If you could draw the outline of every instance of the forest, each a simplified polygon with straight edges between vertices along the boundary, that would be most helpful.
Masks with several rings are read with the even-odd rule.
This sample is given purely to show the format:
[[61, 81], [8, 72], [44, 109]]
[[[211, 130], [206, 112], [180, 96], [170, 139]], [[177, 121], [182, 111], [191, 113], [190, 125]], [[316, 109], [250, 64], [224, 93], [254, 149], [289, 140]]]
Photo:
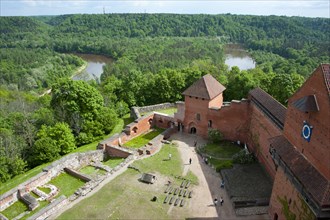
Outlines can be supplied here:
[[[234, 15], [230, 14], [216, 15], [146, 14], [101, 14], [95, 15], [77, 14], [73, 15], [25, 17], [0, 17], [0, 96], [1, 100], [0, 119], [0, 182], [5, 182], [31, 168], [54, 160], [85, 144], [98, 140], [110, 132], [117, 123], [117, 119], [128, 113], [130, 107], [177, 101], [183, 99], [181, 93], [195, 81], [205, 74], [210, 73], [227, 87], [224, 97], [227, 101], [246, 97], [249, 90], [259, 87], [271, 94], [285, 106], [288, 99], [320, 63], [330, 63], [330, 19], [297, 17]], [[74, 53], [105, 55], [114, 61], [105, 67], [100, 81], [75, 81], [70, 78], [86, 63]], [[256, 68], [249, 70], [241, 70], [237, 67], [229, 68], [225, 65], [224, 48], [227, 43], [239, 43], [249, 52], [257, 64]], [[51, 88], [51, 94], [44, 93]]]

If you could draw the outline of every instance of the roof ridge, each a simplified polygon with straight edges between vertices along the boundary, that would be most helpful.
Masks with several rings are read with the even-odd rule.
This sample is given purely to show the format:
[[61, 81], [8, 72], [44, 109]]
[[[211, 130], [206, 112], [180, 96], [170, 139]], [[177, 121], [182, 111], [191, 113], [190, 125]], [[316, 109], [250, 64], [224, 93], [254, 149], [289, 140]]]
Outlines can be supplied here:
[[205, 86], [209, 99], [210, 99], [211, 95], [210, 96], [210, 91], [209, 84], [206, 83], [206, 79], [205, 78], [209, 75], [211, 74], [207, 74], [203, 76], [203, 82]]

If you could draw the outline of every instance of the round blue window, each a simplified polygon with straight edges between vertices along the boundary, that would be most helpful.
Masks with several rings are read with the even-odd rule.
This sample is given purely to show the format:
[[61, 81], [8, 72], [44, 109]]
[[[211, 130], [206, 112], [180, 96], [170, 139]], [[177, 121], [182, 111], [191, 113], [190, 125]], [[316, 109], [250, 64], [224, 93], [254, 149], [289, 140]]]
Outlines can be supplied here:
[[302, 129], [302, 137], [309, 142], [312, 134], [312, 126], [311, 126], [306, 122], [305, 121]]

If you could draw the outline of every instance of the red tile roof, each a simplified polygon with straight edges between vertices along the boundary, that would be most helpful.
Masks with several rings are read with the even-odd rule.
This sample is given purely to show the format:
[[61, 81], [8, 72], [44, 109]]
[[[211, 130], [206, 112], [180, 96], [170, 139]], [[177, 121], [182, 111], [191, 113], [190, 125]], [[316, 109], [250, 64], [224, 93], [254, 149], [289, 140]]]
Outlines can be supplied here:
[[276, 123], [282, 129], [284, 125], [286, 112], [286, 107], [285, 107], [270, 95], [263, 90], [259, 88], [252, 89], [249, 93], [252, 98], [251, 99], [259, 108]]
[[226, 88], [215, 79], [212, 75], [208, 74], [207, 74], [197, 81], [183, 92], [182, 94], [186, 96], [191, 96], [205, 99], [210, 100], [214, 98], [223, 92]]
[[324, 77], [325, 83], [328, 91], [329, 97], [330, 95], [330, 64], [321, 64], [322, 69]]
[[330, 182], [299, 152], [296, 149], [285, 137], [281, 135], [270, 139], [270, 144], [275, 150], [277, 155], [279, 155], [281, 160], [283, 161], [293, 174], [306, 190], [318, 204], [319, 206], [324, 207], [330, 207]]

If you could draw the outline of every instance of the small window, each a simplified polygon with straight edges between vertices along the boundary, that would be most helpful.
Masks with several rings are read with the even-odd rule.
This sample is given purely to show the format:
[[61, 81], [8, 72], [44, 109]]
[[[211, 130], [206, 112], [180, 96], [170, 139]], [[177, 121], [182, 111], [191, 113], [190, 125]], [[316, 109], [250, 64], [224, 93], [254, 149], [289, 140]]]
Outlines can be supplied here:
[[212, 128], [212, 120], [209, 120], [208, 123], [208, 128]]
[[198, 99], [198, 97], [195, 97], [195, 99]]
[[190, 96], [188, 97], [192, 98], [192, 96]]
[[199, 122], [200, 120], [200, 114], [198, 112], [196, 115], [196, 118]]

